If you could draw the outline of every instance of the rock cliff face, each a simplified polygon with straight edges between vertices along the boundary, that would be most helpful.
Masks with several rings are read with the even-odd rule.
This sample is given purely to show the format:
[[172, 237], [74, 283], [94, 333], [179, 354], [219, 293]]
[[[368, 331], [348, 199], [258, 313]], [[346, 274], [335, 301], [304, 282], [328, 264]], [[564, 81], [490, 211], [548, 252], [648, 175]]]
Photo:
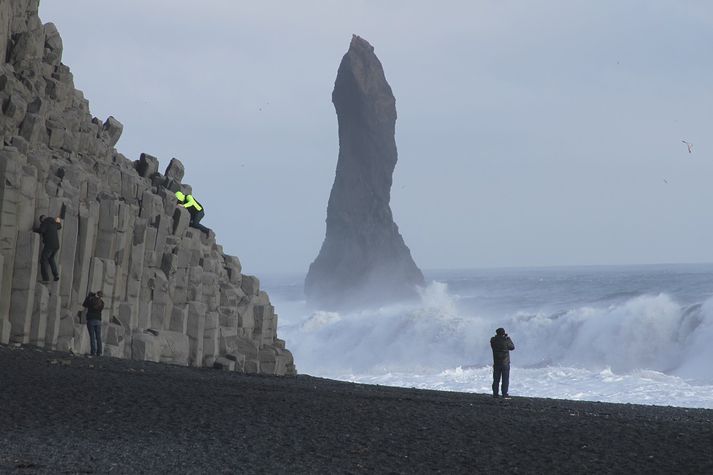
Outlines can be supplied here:
[[[174, 191], [190, 192], [190, 186], [182, 182], [185, 169], [175, 158], [161, 175], [157, 158], [144, 153], [137, 162], [129, 160], [113, 148], [122, 134], [122, 125], [111, 116], [104, 122], [90, 116], [88, 102], [74, 86], [70, 69], [62, 63], [62, 41], [53, 23], [42, 24], [37, 13], [39, 0], [1, 0], [0, 5], [0, 239], [0, 342], [26, 343], [59, 350], [88, 351], [88, 333], [83, 324], [81, 304], [89, 291], [103, 290], [105, 305], [102, 330], [106, 355], [195, 366], [214, 366], [237, 371], [282, 375], [295, 373], [292, 356], [276, 336], [277, 316], [267, 294], [261, 291], [257, 277], [242, 274], [239, 259], [225, 254], [212, 233], [208, 236], [188, 226], [189, 216], [185, 208], [177, 207]], [[38, 282], [38, 258], [41, 247], [40, 236], [32, 231], [40, 215], [62, 216], [61, 248], [57, 256], [61, 280], [47, 284]]]
[[423, 284], [424, 280], [394, 222], [389, 204], [393, 173], [397, 160], [395, 137], [396, 110], [394, 97], [372, 45], [355, 35], [339, 67], [332, 98], [338, 118], [340, 148], [335, 179], [328, 202], [326, 236], [319, 254], [310, 267], [305, 283], [305, 292], [309, 299], [327, 307], [339, 307], [379, 303], [415, 294], [415, 286]]

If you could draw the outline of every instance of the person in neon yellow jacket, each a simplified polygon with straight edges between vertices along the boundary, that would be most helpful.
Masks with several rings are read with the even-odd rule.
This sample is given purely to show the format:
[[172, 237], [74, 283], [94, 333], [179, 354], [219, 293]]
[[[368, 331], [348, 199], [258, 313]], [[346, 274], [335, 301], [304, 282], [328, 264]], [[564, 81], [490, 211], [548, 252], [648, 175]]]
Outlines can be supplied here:
[[210, 229], [199, 223], [205, 215], [204, 209], [200, 203], [191, 195], [186, 195], [179, 190], [175, 194], [179, 205], [184, 207], [189, 211], [191, 218], [189, 226], [197, 229], [208, 234]]

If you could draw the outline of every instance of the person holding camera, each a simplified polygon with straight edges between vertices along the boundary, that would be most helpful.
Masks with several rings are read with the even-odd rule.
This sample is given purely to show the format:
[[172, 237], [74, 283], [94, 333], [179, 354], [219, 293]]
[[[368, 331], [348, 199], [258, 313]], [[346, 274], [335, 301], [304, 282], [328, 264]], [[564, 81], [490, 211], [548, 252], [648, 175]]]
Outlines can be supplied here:
[[102, 291], [97, 291], [96, 293], [90, 292], [82, 305], [87, 308], [86, 321], [90, 339], [91, 356], [102, 356], [101, 324], [102, 312], [104, 307], [104, 303], [102, 299], [103, 295]]
[[503, 399], [510, 399], [508, 392], [509, 386], [510, 360], [509, 352], [515, 349], [514, 344], [503, 328], [498, 328], [495, 335], [490, 339], [490, 343], [493, 353], [493, 380], [492, 389], [494, 398], [498, 397], [500, 383], [502, 378], [501, 394]]

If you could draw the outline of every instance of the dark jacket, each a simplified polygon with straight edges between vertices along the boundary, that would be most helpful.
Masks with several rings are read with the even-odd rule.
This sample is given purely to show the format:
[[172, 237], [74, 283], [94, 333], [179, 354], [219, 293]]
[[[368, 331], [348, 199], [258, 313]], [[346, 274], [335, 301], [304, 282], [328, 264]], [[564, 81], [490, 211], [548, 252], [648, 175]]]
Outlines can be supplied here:
[[102, 316], [102, 311], [104, 307], [104, 303], [102, 299], [95, 294], [91, 293], [84, 299], [83, 306], [87, 309], [86, 320], [101, 320]]
[[510, 359], [509, 352], [515, 349], [515, 346], [509, 336], [505, 335], [504, 336], [496, 335], [491, 338], [490, 343], [493, 353], [493, 357], [494, 365], [506, 366], [510, 364]]
[[61, 224], [56, 222], [54, 218], [46, 217], [34, 231], [41, 234], [44, 246], [48, 249], [60, 249], [58, 231], [61, 228]]

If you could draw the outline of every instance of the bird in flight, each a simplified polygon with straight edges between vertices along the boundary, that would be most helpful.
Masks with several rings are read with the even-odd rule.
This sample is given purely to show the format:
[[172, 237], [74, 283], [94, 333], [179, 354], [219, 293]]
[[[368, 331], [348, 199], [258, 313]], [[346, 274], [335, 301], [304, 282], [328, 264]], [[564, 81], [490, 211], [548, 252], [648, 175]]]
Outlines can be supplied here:
[[668, 184], [667, 178], [666, 180], [664, 177], [663, 182], [666, 184]]
[[682, 143], [686, 144], [688, 151], [689, 155], [690, 154], [692, 153], [693, 145], [690, 143], [684, 140], [681, 140]]

